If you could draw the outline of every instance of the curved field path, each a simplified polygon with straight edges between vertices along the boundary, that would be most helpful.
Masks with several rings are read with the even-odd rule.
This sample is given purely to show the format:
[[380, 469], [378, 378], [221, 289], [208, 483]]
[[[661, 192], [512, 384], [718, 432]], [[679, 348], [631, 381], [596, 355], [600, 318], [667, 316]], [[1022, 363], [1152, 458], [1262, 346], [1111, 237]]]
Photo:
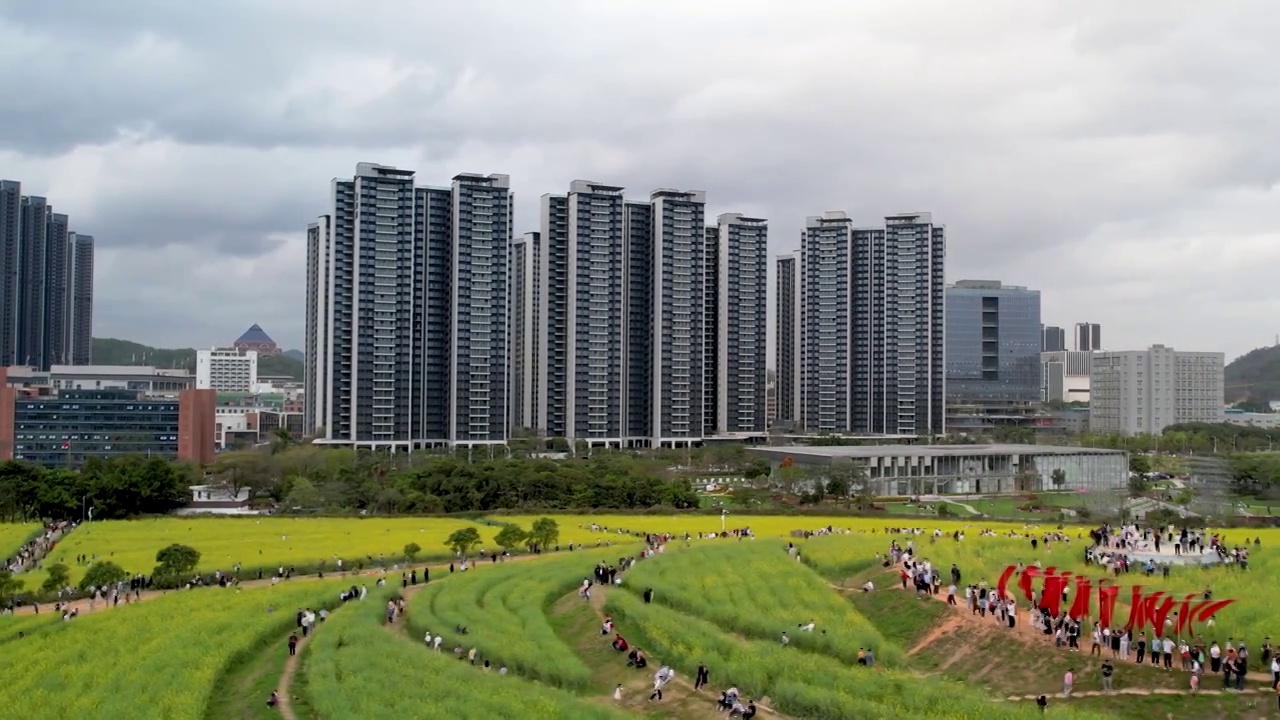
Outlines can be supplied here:
[[[446, 561], [406, 565], [394, 570], [389, 568], [385, 570], [378, 569], [337, 573], [326, 573], [322, 579], [319, 575], [297, 575], [289, 580], [281, 580], [279, 584], [345, 578], [355, 582], [362, 578], [389, 577], [388, 584], [395, 580], [394, 575], [418, 570], [429, 569], [433, 575], [442, 571], [446, 573], [450, 563]], [[99, 612], [110, 608], [110, 601], [100, 600], [91, 609], [89, 598], [63, 602], [63, 608], [79, 609], [80, 613]], [[141, 592], [138, 598], [133, 598], [131, 592], [129, 602], [121, 601], [121, 606], [164, 596], [171, 592], [190, 592], [184, 589], [168, 589], [166, 590], [146, 590]], [[536, 559], [548, 555], [559, 554], [552, 552], [546, 552], [538, 555], [531, 554], [512, 556], [498, 564]], [[242, 581], [237, 587], [244, 588], [266, 587], [271, 585], [271, 578]], [[15, 615], [30, 614], [36, 612], [33, 605], [25, 605], [14, 610]], [[40, 612], [54, 612], [54, 603], [43, 603], [39, 605]], [[211, 589], [223, 589], [216, 585], [193, 587], [192, 591]], [[493, 564], [489, 562], [478, 563], [474, 567]], [[571, 552], [563, 549], [560, 553]]]
[[290, 693], [292, 683], [297, 671], [304, 647], [309, 643], [316, 631], [312, 631], [308, 636], [300, 637], [296, 654], [289, 656], [277, 685], [276, 692], [279, 699], [277, 709], [282, 717], [286, 720], [296, 720], [296, 715], [293, 711], [291, 705], [292, 699]]

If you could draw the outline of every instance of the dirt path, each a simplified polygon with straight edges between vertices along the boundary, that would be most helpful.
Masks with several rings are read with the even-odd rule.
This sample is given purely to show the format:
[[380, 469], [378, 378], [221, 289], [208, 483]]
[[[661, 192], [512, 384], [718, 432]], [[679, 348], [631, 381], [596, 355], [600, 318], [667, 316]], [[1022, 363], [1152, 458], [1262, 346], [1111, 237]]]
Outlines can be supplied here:
[[304, 647], [309, 643], [315, 632], [314, 631], [308, 635], [301, 637], [295, 654], [288, 657], [277, 685], [276, 690], [279, 700], [277, 709], [284, 720], [296, 720], [296, 716], [292, 708], [291, 687], [297, 672]]
[[[678, 673], [668, 686], [664, 703], [668, 700], [688, 706], [691, 700], [696, 702], [704, 698], [709, 706], [705, 709], [719, 717], [724, 714], [715, 710], [715, 702], [719, 695], [714, 691], [705, 694], [694, 689], [692, 681], [682, 673]], [[624, 684], [624, 697], [647, 697], [652, 690], [647, 672]], [[592, 589], [592, 593], [589, 605], [601, 623], [604, 618], [604, 608], [606, 603], [605, 586], [595, 585]], [[758, 717], [771, 717], [783, 719], [787, 717], [768, 707], [768, 697], [761, 696], [754, 699], [759, 712]], [[570, 602], [581, 603], [575, 590], [560, 603]], [[650, 667], [660, 667], [661, 663], [651, 657]], [[672, 692], [673, 688], [682, 691], [678, 695]], [[641, 709], [643, 705], [638, 705], [633, 709]], [[607, 592], [614, 592], [614, 588], [609, 588]]]
[[907, 652], [908, 655], [916, 655], [945, 635], [950, 634], [963, 625], [963, 619], [957, 616], [953, 616], [948, 618], [936, 626], [926, 635], [922, 638], [911, 648]]
[[[1072, 692], [1070, 698], [1102, 697], [1116, 695], [1147, 696], [1157, 695], [1162, 696], [1207, 695], [1231, 695], [1264, 693], [1271, 695], [1271, 689], [1251, 687], [1240, 691], [1232, 690], [1208, 689], [1202, 689], [1194, 693], [1189, 690], [1182, 690], [1159, 688], [1154, 689], [1142, 688], [1123, 688], [1110, 691], [1094, 691]], [[1008, 696], [1007, 701], [1030, 701], [1035, 700], [1040, 696], [1035, 694]], [[1061, 698], [1060, 693], [1056, 696]]]
[[[289, 580], [281, 580], [280, 584], [299, 582], [309, 582], [345, 578], [357, 583], [362, 579], [374, 579], [385, 576], [394, 579], [393, 575], [428, 569], [433, 574], [443, 571], [447, 573], [450, 562], [434, 562], [404, 566], [396, 569], [378, 569], [337, 573], [327, 573], [322, 577], [318, 575], [298, 575]], [[216, 585], [194, 588], [190, 590], [180, 589], [142, 591], [136, 599], [130, 593], [130, 602], [121, 601], [121, 605], [143, 601], [165, 596], [170, 592], [185, 592], [223, 589]], [[64, 602], [63, 608], [78, 609], [80, 613], [99, 612], [110, 608], [110, 601], [98, 600], [92, 607], [89, 598]], [[501, 565], [511, 562], [528, 561], [556, 553], [533, 554], [513, 556], [499, 563], [475, 563], [476, 568], [482, 565]], [[244, 588], [266, 587], [271, 585], [271, 578], [255, 579], [241, 582], [237, 587]], [[15, 615], [31, 614], [36, 611], [32, 605], [25, 605], [14, 610]], [[44, 603], [39, 606], [41, 612], [54, 613], [54, 603]]]

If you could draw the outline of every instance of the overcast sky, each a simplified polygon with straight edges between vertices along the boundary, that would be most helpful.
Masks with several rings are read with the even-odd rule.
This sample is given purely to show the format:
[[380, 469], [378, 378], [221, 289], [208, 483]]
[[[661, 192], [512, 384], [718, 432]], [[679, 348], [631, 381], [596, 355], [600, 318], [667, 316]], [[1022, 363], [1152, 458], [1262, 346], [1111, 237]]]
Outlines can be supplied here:
[[1224, 350], [1229, 358], [1272, 341], [1280, 328], [1277, 119], [1280, 14], [1267, 2], [1106, 1], [534, 0], [441, 1], [229, 0], [202, 3], [165, 0], [0, 1], [0, 178], [22, 180], [26, 194], [47, 195], [77, 230], [98, 238], [95, 334], [167, 346], [226, 344], [256, 321], [287, 348], [303, 346], [304, 226], [325, 208], [329, 180], [368, 160], [417, 170], [420, 183], [445, 184], [457, 172], [507, 173], [517, 195], [517, 232], [537, 229], [537, 197], [581, 178], [624, 185], [639, 199], [656, 186], [706, 190], [709, 216], [735, 210], [769, 219], [773, 251], [793, 250], [805, 216], [839, 208], [868, 226], [889, 213], [927, 210], [948, 227], [948, 279], [997, 279], [1042, 290], [1045, 323], [1101, 322], [1106, 348], [1127, 350], [1160, 341], [1185, 350]]

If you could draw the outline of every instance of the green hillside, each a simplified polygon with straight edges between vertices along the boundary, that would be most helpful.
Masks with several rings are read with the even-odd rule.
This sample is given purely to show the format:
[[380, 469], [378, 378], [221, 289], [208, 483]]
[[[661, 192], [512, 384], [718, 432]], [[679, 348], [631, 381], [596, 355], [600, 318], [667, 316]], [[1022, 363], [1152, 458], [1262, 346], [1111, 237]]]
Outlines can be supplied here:
[[1253, 350], [1229, 363], [1225, 369], [1225, 400], [1232, 403], [1248, 400], [1252, 403], [1264, 404], [1272, 400], [1280, 400], [1280, 344]]
[[[169, 369], [184, 369], [194, 374], [196, 350], [191, 348], [171, 349], [155, 348], [131, 341], [109, 338], [93, 338], [93, 362], [99, 365], [146, 365]], [[300, 381], [304, 379], [304, 365], [302, 361], [288, 355], [259, 357], [258, 372], [260, 376], [284, 376]]]

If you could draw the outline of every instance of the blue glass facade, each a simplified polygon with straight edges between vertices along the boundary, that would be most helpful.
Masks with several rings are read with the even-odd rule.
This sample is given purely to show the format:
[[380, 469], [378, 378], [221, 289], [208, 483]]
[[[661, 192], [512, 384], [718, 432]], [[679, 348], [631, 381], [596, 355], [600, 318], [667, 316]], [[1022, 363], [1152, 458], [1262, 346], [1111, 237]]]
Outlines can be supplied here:
[[1030, 403], [1040, 400], [1040, 349], [1042, 344], [1039, 291], [987, 281], [962, 281], [946, 289], [946, 395], [950, 402], [997, 403]]
[[127, 455], [141, 455], [174, 458], [178, 456], [180, 402], [178, 398], [143, 398], [139, 392], [126, 390], [61, 390], [57, 396], [19, 397], [14, 404], [13, 457], [42, 465], [79, 467], [90, 456], [105, 459]]

